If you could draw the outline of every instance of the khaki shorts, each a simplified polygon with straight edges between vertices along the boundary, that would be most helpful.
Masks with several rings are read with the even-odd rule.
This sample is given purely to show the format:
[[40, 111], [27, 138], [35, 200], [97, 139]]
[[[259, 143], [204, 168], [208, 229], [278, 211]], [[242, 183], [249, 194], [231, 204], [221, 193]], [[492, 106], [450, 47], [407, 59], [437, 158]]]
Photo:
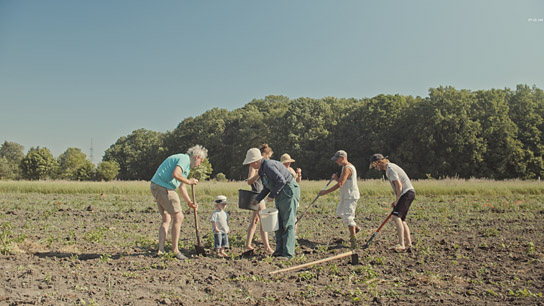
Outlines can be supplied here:
[[179, 196], [175, 189], [174, 190], [163, 187], [151, 182], [150, 188], [151, 192], [155, 199], [160, 213], [164, 214], [165, 210], [168, 214], [172, 215], [176, 213], [181, 212], [181, 205]]

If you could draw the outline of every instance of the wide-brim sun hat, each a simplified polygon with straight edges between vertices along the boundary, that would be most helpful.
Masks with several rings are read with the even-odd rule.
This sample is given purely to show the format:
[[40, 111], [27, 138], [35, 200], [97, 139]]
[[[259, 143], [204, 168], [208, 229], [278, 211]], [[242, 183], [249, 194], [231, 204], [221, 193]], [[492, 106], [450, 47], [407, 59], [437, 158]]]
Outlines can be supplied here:
[[280, 157], [280, 162], [282, 163], [295, 162], [295, 160], [291, 158], [289, 154], [286, 153], [284, 154]]
[[263, 158], [259, 149], [257, 148], [252, 148], [247, 151], [245, 159], [243, 163], [243, 165], [247, 165], [254, 162], [261, 160]]

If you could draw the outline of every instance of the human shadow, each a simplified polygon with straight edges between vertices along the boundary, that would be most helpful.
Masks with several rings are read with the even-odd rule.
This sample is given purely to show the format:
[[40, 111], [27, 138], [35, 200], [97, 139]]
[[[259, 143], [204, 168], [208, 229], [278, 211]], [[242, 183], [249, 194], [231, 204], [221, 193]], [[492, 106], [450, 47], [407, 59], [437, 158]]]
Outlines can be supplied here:
[[330, 242], [326, 243], [322, 243], [313, 241], [311, 241], [307, 239], [299, 238], [301, 239], [297, 239], [298, 244], [299, 244], [304, 252], [308, 252], [308, 250], [312, 250], [314, 251], [321, 247], [326, 246], [328, 251], [329, 250], [342, 249], [346, 247], [343, 239], [339, 238], [335, 238]]
[[59, 252], [52, 251], [48, 252], [37, 252], [33, 254], [40, 258], [74, 258], [74, 255], [79, 260], [83, 261], [103, 258], [107, 255], [109, 259], [119, 259], [122, 257], [136, 257], [141, 256], [152, 257], [156, 256], [154, 254], [149, 252], [129, 253], [124, 253], [111, 254], [107, 252], [103, 253], [83, 253], [79, 254], [77, 253]]

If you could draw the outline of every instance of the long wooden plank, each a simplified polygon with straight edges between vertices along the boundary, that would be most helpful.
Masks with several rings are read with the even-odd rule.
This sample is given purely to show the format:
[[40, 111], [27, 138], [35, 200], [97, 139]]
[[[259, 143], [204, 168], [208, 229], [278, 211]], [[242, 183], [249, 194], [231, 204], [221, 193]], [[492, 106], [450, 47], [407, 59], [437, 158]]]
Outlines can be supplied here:
[[355, 254], [353, 251], [343, 253], [339, 254], [332, 257], [327, 258], [300, 265], [282, 269], [274, 271], [269, 272], [270, 275], [276, 274], [276, 273], [292, 271], [301, 269], [310, 266], [321, 263], [338, 259], [342, 258]]

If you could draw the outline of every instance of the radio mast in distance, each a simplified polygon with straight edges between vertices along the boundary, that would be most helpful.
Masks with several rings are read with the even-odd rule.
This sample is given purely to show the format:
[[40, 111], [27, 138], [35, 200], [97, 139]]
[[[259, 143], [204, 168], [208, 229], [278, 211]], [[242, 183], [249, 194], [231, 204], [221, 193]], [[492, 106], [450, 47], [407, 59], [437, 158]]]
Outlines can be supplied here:
[[90, 159], [91, 163], [94, 163], [93, 156], [93, 140], [91, 137], [91, 141], [90, 154]]

